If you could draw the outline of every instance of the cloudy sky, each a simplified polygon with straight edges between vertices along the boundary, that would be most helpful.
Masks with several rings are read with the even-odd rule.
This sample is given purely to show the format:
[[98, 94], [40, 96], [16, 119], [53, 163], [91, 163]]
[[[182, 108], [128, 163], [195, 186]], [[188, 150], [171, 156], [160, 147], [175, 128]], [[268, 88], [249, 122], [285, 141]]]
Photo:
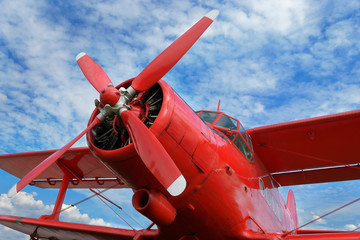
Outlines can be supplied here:
[[[248, 128], [356, 109], [360, 109], [360, 1], [255, 1], [193, 1], [185, 0], [176, 2], [156, 1], [34, 1], [0, 0], [0, 154], [60, 148], [83, 130], [94, 107], [93, 100], [99, 96], [83, 76], [75, 61], [75, 56], [80, 52], [85, 51], [98, 62], [116, 84], [135, 76], [166, 47], [210, 10], [219, 8], [220, 14], [217, 20], [188, 53], [164, 78], [194, 110], [216, 110], [218, 100], [221, 99], [221, 110], [239, 119], [247, 129]], [[359, 181], [293, 187], [297, 201], [300, 223], [304, 223], [360, 196]], [[0, 195], [0, 214], [23, 215], [34, 217], [50, 212], [56, 197], [56, 191], [43, 191], [28, 186], [25, 191], [10, 201], [4, 194]], [[90, 207], [97, 203], [102, 210], [102, 202], [92, 199], [63, 214], [62, 220], [123, 227], [127, 225], [109, 210], [95, 211]], [[355, 205], [308, 227], [319, 229], [352, 229], [360, 224], [359, 204]], [[106, 193], [135, 217], [135, 221], [146, 227], [148, 223], [131, 209], [129, 191], [121, 191]], [[69, 191], [64, 203], [70, 205], [92, 194], [85, 191]], [[0, 193], [5, 193], [18, 179], [2, 171]], [[0, 227], [1, 234], [9, 239], [20, 239], [13, 231]], [[121, 211], [117, 211], [130, 221], [132, 226], [139, 227], [134, 221]], [[81, 140], [76, 146], [86, 146], [85, 140]], [[282, 188], [281, 192], [285, 197], [289, 188]]]

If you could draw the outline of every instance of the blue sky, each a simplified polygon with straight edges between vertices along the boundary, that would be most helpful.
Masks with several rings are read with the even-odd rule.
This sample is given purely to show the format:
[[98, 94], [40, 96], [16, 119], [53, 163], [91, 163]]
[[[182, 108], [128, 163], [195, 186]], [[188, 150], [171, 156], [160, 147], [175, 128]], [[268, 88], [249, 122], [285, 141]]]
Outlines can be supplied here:
[[[60, 148], [84, 129], [94, 108], [93, 100], [99, 96], [82, 74], [75, 61], [75, 56], [80, 52], [85, 51], [100, 64], [115, 84], [135, 76], [154, 58], [181, 34], [210, 10], [219, 8], [220, 14], [217, 20], [188, 53], [164, 78], [194, 110], [206, 109], [215, 110], [221, 98], [221, 110], [239, 119], [247, 128], [357, 109], [360, 109], [360, 29], [360, 1], [225, 1], [182, 1], [177, 2], [155, 1], [26, 1], [2, 0], [0, 11], [0, 154]], [[293, 187], [297, 199], [300, 222], [304, 223], [358, 197], [360, 192], [358, 181], [323, 184]], [[56, 191], [44, 191], [28, 186], [19, 198], [10, 201], [1, 194], [0, 203], [0, 213], [38, 217], [48, 211], [56, 196]], [[73, 220], [116, 226], [125, 225], [116, 216], [99, 203], [99, 210], [94, 211], [92, 207], [99, 200], [89, 200], [63, 218]], [[309, 227], [322, 228], [350, 229], [360, 224], [359, 204], [352, 207]], [[134, 213], [130, 206], [128, 190], [107, 193], [122, 206], [129, 206], [128, 212]], [[0, 172], [1, 182], [0, 193], [5, 193], [18, 180], [4, 172]], [[71, 204], [89, 195], [86, 191], [70, 191], [64, 203]], [[11, 239], [19, 239], [10, 231], [0, 227], [1, 234]], [[34, 211], [18, 212], [25, 206], [33, 206]], [[75, 146], [85, 146], [87, 142], [83, 139]], [[282, 188], [282, 192], [285, 196], [288, 188]]]

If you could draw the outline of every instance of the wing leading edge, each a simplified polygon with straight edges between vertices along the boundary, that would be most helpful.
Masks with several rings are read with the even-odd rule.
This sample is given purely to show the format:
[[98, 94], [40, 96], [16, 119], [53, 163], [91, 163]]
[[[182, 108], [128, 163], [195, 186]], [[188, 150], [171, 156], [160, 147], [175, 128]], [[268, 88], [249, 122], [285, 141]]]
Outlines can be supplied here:
[[360, 110], [301, 120], [255, 128], [247, 130], [252, 139], [256, 159], [260, 160], [278, 183], [283, 186], [292, 185], [339, 181], [360, 179], [360, 152], [358, 144], [360, 143]]

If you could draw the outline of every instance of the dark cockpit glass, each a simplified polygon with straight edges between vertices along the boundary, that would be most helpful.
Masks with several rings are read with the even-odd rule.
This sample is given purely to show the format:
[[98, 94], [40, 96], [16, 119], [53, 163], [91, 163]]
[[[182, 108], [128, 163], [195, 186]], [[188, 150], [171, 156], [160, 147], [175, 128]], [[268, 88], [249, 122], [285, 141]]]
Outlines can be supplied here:
[[225, 128], [231, 130], [237, 130], [237, 122], [236, 120], [229, 117], [225, 115], [222, 115], [215, 125], [215, 126]]
[[203, 121], [208, 123], [211, 124], [213, 123], [220, 113], [212, 112], [202, 112], [200, 116], [199, 116]]
[[[239, 121], [220, 112], [199, 111], [198, 113], [200, 118], [205, 122], [208, 123], [212, 130], [226, 141], [235, 145], [248, 160], [253, 161], [253, 156], [251, 138], [246, 132], [243, 126], [239, 122]], [[218, 118], [221, 113], [220, 119]]]
[[[240, 136], [241, 135], [237, 135], [237, 136], [233, 142], [238, 149], [242, 152], [244, 156], [248, 158], [250, 161], [252, 158], [252, 153], [248, 146], [243, 140]], [[249, 142], [248, 143], [249, 145]]]

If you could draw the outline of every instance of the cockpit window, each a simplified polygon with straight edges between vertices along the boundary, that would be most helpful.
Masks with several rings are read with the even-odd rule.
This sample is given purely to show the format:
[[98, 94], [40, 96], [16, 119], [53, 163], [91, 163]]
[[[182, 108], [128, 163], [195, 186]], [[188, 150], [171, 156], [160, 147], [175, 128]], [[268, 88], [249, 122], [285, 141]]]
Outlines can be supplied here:
[[240, 127], [239, 131], [245, 141], [247, 141], [250, 147], [252, 148], [251, 140], [250, 137], [246, 132], [246, 131], [242, 125], [240, 123]]
[[220, 131], [231, 141], [233, 140], [236, 134], [236, 132], [223, 130], [224, 129], [217, 128], [218, 131]]
[[203, 121], [208, 123], [211, 124], [213, 123], [220, 113], [214, 112], [202, 112], [200, 116], [199, 116]]
[[200, 119], [207, 123], [212, 130], [226, 141], [235, 145], [239, 150], [249, 161], [253, 162], [254, 160], [252, 149], [252, 145], [250, 136], [247, 133], [244, 128], [237, 119], [230, 117], [225, 114], [220, 112], [202, 111], [198, 111], [197, 114], [199, 115]]
[[237, 130], [238, 122], [236, 120], [229, 117], [225, 115], [222, 115], [215, 125], [215, 126], [225, 128], [231, 130]]
[[240, 150], [247, 159], [251, 161], [253, 160], [252, 157], [253, 157], [252, 152], [249, 148], [248, 146], [240, 135], [238, 134], [233, 142], [236, 147]]

